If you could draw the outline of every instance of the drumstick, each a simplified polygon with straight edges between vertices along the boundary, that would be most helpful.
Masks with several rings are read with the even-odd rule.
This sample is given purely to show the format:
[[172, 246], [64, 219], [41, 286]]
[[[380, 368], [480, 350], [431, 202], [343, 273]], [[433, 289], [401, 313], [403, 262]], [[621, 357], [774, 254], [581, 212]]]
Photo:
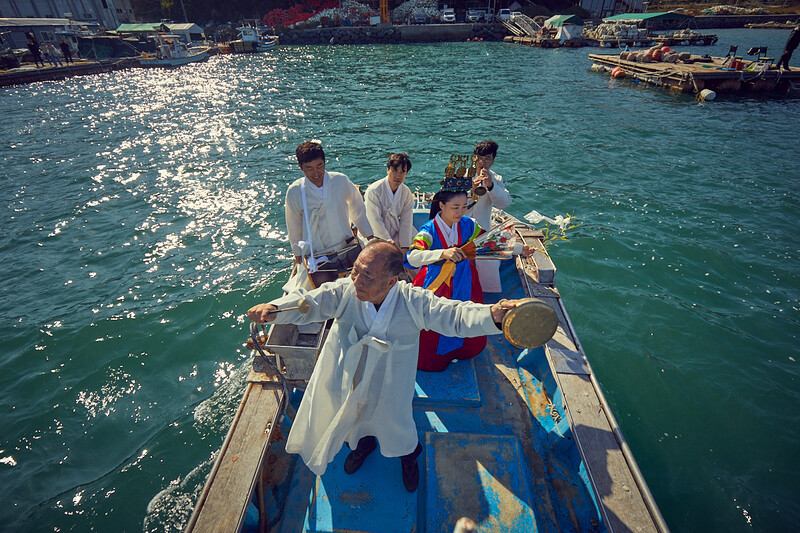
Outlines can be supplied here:
[[310, 304], [304, 299], [300, 299], [297, 306], [280, 309], [272, 310], [267, 313], [270, 314], [274, 314], [279, 313], [285, 311], [294, 310], [298, 310], [302, 314], [306, 314], [310, 309]]

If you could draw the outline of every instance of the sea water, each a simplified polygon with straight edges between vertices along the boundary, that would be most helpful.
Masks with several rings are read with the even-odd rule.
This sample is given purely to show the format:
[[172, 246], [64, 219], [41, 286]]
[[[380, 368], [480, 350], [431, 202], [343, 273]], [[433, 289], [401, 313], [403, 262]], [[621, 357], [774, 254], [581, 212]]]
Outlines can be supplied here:
[[[384, 46], [279, 47], [263, 55], [223, 56], [175, 70], [131, 70], [7, 88], [0, 91], [0, 195], [3, 225], [0, 237], [0, 395], [2, 407], [0, 441], [0, 529], [11, 531], [179, 531], [186, 523], [238, 404], [247, 370], [247, 308], [278, 295], [291, 267], [283, 211], [283, 191], [299, 175], [293, 150], [303, 139], [321, 139], [330, 169], [343, 172], [363, 188], [383, 176], [389, 153], [407, 150], [414, 166], [406, 179], [412, 190], [437, 190], [450, 154], [469, 154], [477, 141], [493, 137], [501, 146], [493, 169], [502, 175], [514, 200], [509, 212], [520, 217], [534, 209], [547, 216], [572, 214], [581, 224], [550, 252], [558, 268], [557, 283], [591, 364], [665, 518], [674, 531], [786, 531], [800, 521], [800, 433], [798, 344], [800, 296], [799, 100], [722, 96], [712, 103], [592, 72], [587, 54], [614, 51], [594, 49], [543, 49], [487, 42]], [[723, 56], [731, 46], [769, 46], [770, 55], [779, 55], [788, 31], [725, 30], [716, 46], [692, 49]]]

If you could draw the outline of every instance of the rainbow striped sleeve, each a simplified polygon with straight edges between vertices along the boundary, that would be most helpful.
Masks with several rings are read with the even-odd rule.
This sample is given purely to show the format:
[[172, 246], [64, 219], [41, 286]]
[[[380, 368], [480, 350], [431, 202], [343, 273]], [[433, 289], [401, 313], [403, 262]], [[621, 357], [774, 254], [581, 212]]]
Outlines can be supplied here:
[[409, 247], [412, 249], [427, 250], [431, 247], [433, 240], [432, 235], [428, 232], [422, 229], [414, 238], [411, 246]]
[[473, 240], [481, 234], [485, 232], [484, 231], [476, 222], [474, 225], [474, 230], [471, 236], [467, 241], [468, 242]]

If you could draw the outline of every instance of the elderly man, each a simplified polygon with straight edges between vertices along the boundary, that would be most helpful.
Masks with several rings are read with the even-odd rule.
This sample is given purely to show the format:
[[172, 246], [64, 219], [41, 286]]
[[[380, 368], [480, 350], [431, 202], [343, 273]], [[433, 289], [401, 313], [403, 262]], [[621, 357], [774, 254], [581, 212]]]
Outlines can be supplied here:
[[[248, 310], [248, 318], [257, 323], [271, 322], [302, 324], [334, 318], [334, 322], [320, 354], [287, 439], [286, 451], [298, 454], [315, 474], [322, 475], [345, 441], [353, 448], [345, 461], [344, 470], [349, 474], [359, 469], [368, 455], [379, 445], [383, 456], [401, 458], [403, 483], [409, 492], [416, 491], [419, 480], [417, 458], [421, 451], [412, 411], [420, 329], [427, 329], [451, 336], [471, 337], [502, 333], [498, 325], [507, 310], [516, 306], [516, 301], [503, 300], [491, 306], [436, 297], [432, 292], [397, 280], [403, 268], [403, 255], [397, 247], [385, 241], [375, 240], [366, 246], [357, 258], [351, 275], [310, 291], [299, 289], [268, 304], [259, 304]], [[269, 314], [278, 308], [295, 306], [302, 297], [311, 308], [305, 315], [295, 310]]]
[[[289, 186], [285, 199], [285, 218], [290, 241], [296, 262], [301, 263], [305, 254], [304, 246], [308, 245], [308, 271], [313, 274], [318, 268], [326, 274], [318, 279], [326, 281], [338, 278], [336, 273], [350, 267], [357, 253], [357, 248], [352, 256], [342, 256], [342, 251], [357, 243], [351, 229], [352, 222], [367, 239], [373, 238], [372, 229], [366, 216], [364, 203], [357, 188], [345, 174], [326, 171], [325, 155], [320, 142], [308, 141], [300, 144], [296, 150], [297, 162], [304, 175]], [[317, 279], [312, 276], [318, 286]]]
[[[502, 177], [490, 169], [494, 163], [498, 148], [498, 144], [490, 139], [478, 143], [474, 149], [474, 154], [477, 158], [476, 165], [477, 174], [473, 180], [473, 190], [479, 186], [485, 188], [485, 194], [478, 196], [476, 201], [468, 205], [467, 215], [475, 219], [481, 227], [487, 230], [492, 227], [491, 220], [492, 208], [504, 209], [510, 205], [512, 201], [511, 197], [503, 182]], [[502, 292], [502, 288], [499, 273], [499, 261], [485, 260], [476, 263], [479, 278], [484, 292]]]

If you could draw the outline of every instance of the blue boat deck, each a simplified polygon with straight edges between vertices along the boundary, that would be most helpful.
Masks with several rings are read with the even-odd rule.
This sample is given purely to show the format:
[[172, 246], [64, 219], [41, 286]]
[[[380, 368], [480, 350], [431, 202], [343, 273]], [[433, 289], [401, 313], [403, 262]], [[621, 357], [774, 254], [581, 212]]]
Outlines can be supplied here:
[[[293, 471], [288, 486], [273, 486], [265, 492], [270, 531], [286, 532], [451, 532], [460, 517], [469, 517], [479, 525], [479, 531], [504, 532], [531, 531], [600, 531], [605, 530], [582, 467], [554, 381], [543, 349], [524, 350], [513, 347], [501, 335], [490, 337], [486, 349], [474, 359], [453, 363], [443, 372], [417, 372], [414, 415], [423, 452], [419, 459], [420, 485], [416, 493], [408, 493], [403, 486], [399, 458], [385, 458], [376, 450], [356, 473], [348, 476], [342, 468], [349, 449], [343, 448], [322, 476], [315, 476], [296, 458], [284, 457]], [[504, 298], [525, 297], [514, 261], [503, 263]], [[499, 300], [500, 294], [485, 294], [487, 304]], [[270, 452], [285, 455], [279, 442]]]

